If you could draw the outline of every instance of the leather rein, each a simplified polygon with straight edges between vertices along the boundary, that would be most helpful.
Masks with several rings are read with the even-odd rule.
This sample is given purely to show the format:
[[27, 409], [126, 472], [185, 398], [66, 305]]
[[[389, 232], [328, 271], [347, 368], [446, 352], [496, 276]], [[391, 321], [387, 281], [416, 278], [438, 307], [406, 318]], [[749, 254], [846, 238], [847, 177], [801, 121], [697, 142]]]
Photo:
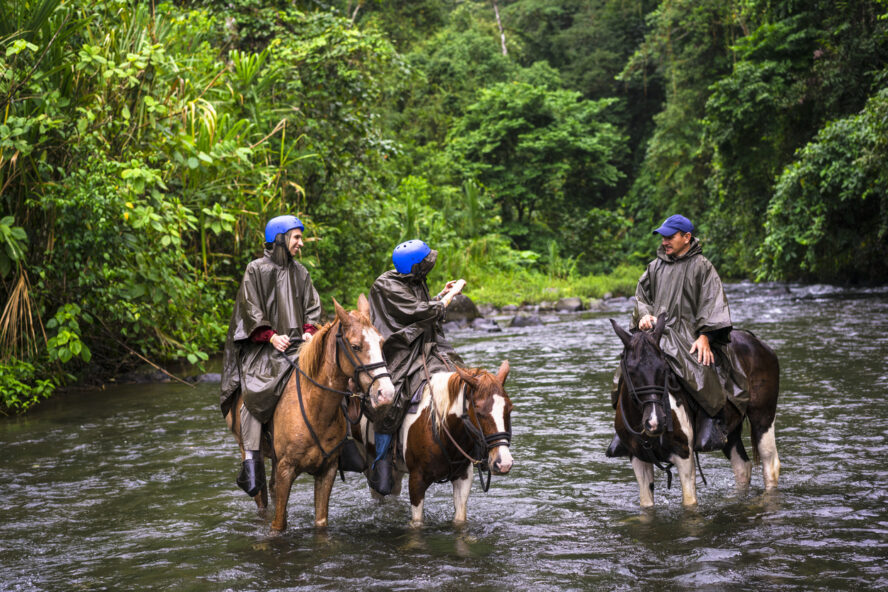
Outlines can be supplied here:
[[[326, 460], [341, 448], [349, 438], [349, 431], [347, 426], [345, 435], [340, 442], [329, 451], [325, 451], [317, 435], [310, 422], [306, 412], [301, 389], [301, 376], [305, 377], [311, 383], [322, 390], [342, 395], [341, 404], [342, 412], [348, 424], [355, 425], [360, 422], [363, 411], [363, 404], [370, 396], [370, 391], [375, 381], [391, 375], [387, 372], [373, 375], [370, 371], [385, 367], [385, 361], [368, 364], [361, 364], [351, 351], [349, 346], [345, 341], [342, 335], [341, 323], [337, 326], [336, 340], [336, 361], [338, 370], [344, 375], [348, 375], [341, 367], [339, 352], [344, 352], [348, 360], [354, 367], [352, 379], [356, 386], [360, 386], [360, 376], [366, 373], [371, 377], [371, 381], [361, 394], [335, 389], [319, 383], [306, 374], [301, 368], [282, 352], [282, 354], [296, 371], [296, 382], [298, 399], [302, 416], [312, 438]], [[360, 398], [362, 402], [361, 413], [356, 421], [352, 421], [348, 416], [347, 408], [349, 398]]]
[[[634, 403], [641, 409], [648, 404], [661, 407], [666, 418], [666, 427], [664, 433], [674, 431], [673, 419], [669, 399], [669, 387], [670, 369], [665, 368], [663, 385], [644, 385], [636, 387], [628, 374], [624, 353], [621, 357], [620, 364], [622, 375]], [[621, 393], [618, 399], [623, 426], [630, 434], [640, 440], [645, 456], [639, 458], [645, 462], [649, 462], [661, 470], [667, 473], [667, 489], [671, 488], [672, 480], [671, 470], [674, 466], [673, 462], [665, 461], [661, 462], [656, 457], [652, 448], [652, 438], [644, 434], [643, 427], [638, 432], [629, 425], [624, 405], [624, 398]], [[696, 465], [705, 486], [707, 483], [699, 459], [699, 453], [693, 451], [697, 460]], [[658, 438], [662, 446], [663, 435]]]
[[[472, 455], [465, 451], [456, 440], [447, 427], [446, 421], [439, 422], [441, 429], [462, 456], [478, 469], [479, 480], [485, 493], [489, 490], [491, 478], [491, 472], [488, 462], [489, 451], [500, 446], [510, 446], [512, 434], [508, 431], [485, 434], [478, 418], [478, 413], [471, 395], [474, 387], [460, 377], [464, 385], [463, 402], [463, 409], [460, 418], [463, 427], [468, 434], [472, 443]], [[453, 467], [462, 461], [458, 460], [452, 460], [438, 434], [438, 429], [437, 413], [434, 395], [430, 392], [431, 411], [435, 420], [431, 421], [433, 437], [444, 455], [450, 467], [447, 477], [436, 482], [443, 483], [451, 481], [456, 476]], [[426, 367], [425, 356], [423, 352], [422, 360], [430, 391], [431, 391], [431, 378]], [[441, 419], [446, 419], [447, 409]], [[473, 413], [469, 415], [470, 406]], [[485, 471], [487, 478], [483, 479]], [[477, 419], [472, 420], [472, 415]]]
[[[662, 385], [644, 385], [635, 387], [627, 370], [625, 352], [619, 361], [623, 378], [632, 399], [639, 408], [643, 409], [645, 405], [653, 405], [661, 408], [666, 418], [666, 427], [664, 432], [672, 432], [674, 427], [669, 399], [669, 373], [668, 368], [664, 373], [664, 380]], [[631, 435], [639, 439], [644, 450], [644, 457], [638, 456], [643, 460], [652, 464], [661, 470], [667, 473], [667, 489], [671, 488], [673, 463], [666, 461], [662, 462], [656, 458], [652, 448], [652, 438], [646, 435], [642, 427], [636, 430], [629, 424], [624, 405], [624, 398], [621, 394], [618, 399], [623, 426]], [[662, 445], [663, 435], [658, 437]]]

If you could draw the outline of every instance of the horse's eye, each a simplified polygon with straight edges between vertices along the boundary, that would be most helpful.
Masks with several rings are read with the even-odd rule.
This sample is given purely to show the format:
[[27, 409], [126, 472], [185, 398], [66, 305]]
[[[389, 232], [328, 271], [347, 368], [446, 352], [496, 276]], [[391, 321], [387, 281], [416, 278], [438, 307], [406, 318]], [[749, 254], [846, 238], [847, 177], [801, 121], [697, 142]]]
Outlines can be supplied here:
[[351, 344], [351, 346], [352, 350], [356, 352], [360, 352], [362, 348], [362, 346], [361, 345]]

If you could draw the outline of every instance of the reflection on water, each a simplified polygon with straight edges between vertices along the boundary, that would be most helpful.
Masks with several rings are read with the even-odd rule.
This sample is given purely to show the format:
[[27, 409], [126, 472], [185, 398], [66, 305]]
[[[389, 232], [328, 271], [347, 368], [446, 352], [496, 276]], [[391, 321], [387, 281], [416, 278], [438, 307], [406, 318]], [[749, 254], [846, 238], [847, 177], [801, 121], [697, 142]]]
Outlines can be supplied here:
[[758, 467], [748, 494], [736, 493], [729, 463], [715, 452], [701, 458], [709, 485], [698, 484], [698, 508], [682, 508], [677, 483], [668, 491], [664, 474], [656, 473], [655, 509], [639, 510], [637, 486], [628, 460], [603, 457], [613, 429], [608, 391], [619, 346], [607, 318], [628, 322], [626, 303], [611, 311], [553, 318], [543, 327], [516, 329], [490, 335], [459, 333], [452, 340], [467, 362], [494, 370], [505, 357], [513, 366], [507, 386], [514, 403], [512, 452], [517, 463], [508, 477], [495, 477], [487, 495], [473, 484], [467, 526], [451, 526], [453, 511], [449, 485], [434, 485], [426, 499], [426, 527], [411, 530], [406, 493], [381, 505], [372, 501], [362, 480], [352, 473], [334, 486], [328, 530], [314, 530], [311, 478], [300, 476], [292, 490], [288, 531], [276, 537], [234, 483], [239, 460], [216, 407], [216, 384], [189, 388], [175, 384], [122, 387], [56, 398], [30, 416], [0, 421], [4, 460], [0, 469], [0, 590], [232, 589], [343, 590], [363, 589], [510, 590], [651, 589], [786, 590], [887, 588], [888, 516], [886, 512], [888, 389], [888, 291], [848, 292], [832, 288], [742, 284], [728, 287], [735, 324], [752, 330], [774, 347], [781, 359], [781, 393], [777, 433], [782, 469], [780, 490], [764, 495]]

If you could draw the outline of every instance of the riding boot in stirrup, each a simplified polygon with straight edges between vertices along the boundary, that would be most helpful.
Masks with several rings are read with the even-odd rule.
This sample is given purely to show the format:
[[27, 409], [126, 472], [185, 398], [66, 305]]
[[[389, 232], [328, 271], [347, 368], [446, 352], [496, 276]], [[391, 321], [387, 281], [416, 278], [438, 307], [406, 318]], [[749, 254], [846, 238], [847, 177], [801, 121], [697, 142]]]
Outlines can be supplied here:
[[711, 417], [701, 410], [698, 414], [696, 422], [696, 436], [694, 450], [700, 452], [705, 452], [722, 449], [727, 443], [727, 430], [724, 419], [724, 412], [722, 411]]
[[606, 451], [606, 457], [610, 458], [626, 456], [629, 456], [629, 450], [625, 446], [621, 440], [618, 435], [615, 434], [614, 438], [609, 446]]
[[245, 459], [241, 470], [236, 480], [237, 485], [247, 493], [251, 497], [256, 496], [265, 484], [264, 460], [258, 455], [255, 457]]
[[368, 474], [368, 481], [371, 488], [378, 493], [383, 496], [389, 495], [391, 493], [394, 483], [392, 458], [390, 454], [385, 454], [383, 457], [375, 461]]

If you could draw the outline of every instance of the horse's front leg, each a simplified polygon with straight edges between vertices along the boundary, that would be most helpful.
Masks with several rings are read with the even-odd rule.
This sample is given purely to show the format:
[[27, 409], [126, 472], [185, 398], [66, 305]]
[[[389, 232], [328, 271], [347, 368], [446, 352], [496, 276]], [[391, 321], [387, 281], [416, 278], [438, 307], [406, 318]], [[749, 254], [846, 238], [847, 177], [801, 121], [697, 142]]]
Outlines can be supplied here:
[[696, 468], [693, 454], [689, 454], [687, 458], [682, 458], [677, 454], [673, 454], [670, 459], [677, 469], [678, 475], [682, 490], [682, 502], [684, 506], [692, 506], [697, 504], [695, 474]]
[[645, 462], [636, 457], [632, 457], [631, 461], [639, 487], [640, 495], [640, 503], [641, 507], [652, 507], [654, 504], [653, 491], [654, 487], [653, 464]]
[[467, 517], [467, 510], [468, 498], [470, 493], [473, 475], [473, 467], [470, 463], [466, 469], [465, 474], [452, 482], [453, 490], [453, 500], [455, 511], [453, 523], [457, 525], [465, 524]]
[[329, 458], [323, 472], [315, 476], [314, 489], [315, 517], [315, 527], [326, 527], [328, 522], [329, 501], [336, 475], [338, 464], [338, 456]]
[[430, 484], [425, 481], [419, 470], [414, 470], [409, 473], [408, 485], [411, 507], [411, 519], [410, 526], [416, 528], [422, 526], [423, 522], [423, 516], [424, 496]]
[[273, 494], [275, 502], [275, 514], [272, 523], [272, 530], [279, 531], [285, 530], [287, 525], [287, 506], [293, 481], [298, 474], [292, 464], [287, 462], [285, 458], [279, 458], [274, 470], [274, 485]]

